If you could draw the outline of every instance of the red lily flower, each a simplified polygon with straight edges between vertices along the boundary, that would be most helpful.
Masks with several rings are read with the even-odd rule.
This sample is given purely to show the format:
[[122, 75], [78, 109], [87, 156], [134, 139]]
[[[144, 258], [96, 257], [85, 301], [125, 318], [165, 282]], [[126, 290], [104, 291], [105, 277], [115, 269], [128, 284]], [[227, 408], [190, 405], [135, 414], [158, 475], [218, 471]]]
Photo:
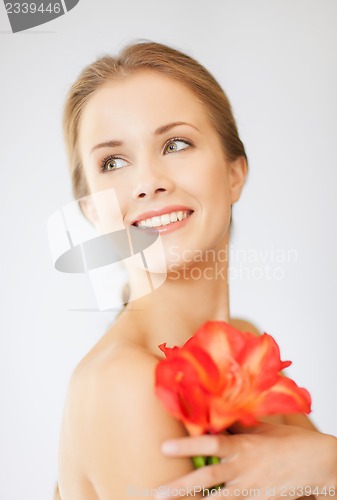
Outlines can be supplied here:
[[260, 417], [274, 414], [303, 412], [310, 413], [311, 400], [310, 395], [306, 389], [298, 387], [294, 381], [279, 373], [290, 365], [291, 361], [281, 361], [279, 348], [274, 338], [266, 333], [260, 336], [237, 330], [225, 322], [208, 321], [181, 347], [167, 348], [166, 343], [159, 346], [167, 357], [157, 364], [155, 386], [157, 395], [171, 414], [176, 418], [183, 422], [191, 435], [221, 432], [236, 422], [247, 426], [257, 424]]

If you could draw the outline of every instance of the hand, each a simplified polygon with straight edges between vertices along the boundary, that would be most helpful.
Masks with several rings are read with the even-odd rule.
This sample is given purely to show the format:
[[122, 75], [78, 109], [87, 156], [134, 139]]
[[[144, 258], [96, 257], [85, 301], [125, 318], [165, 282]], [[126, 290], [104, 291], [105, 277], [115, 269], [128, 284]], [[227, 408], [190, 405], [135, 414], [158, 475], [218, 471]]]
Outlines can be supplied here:
[[[226, 492], [219, 492], [218, 498], [232, 497], [236, 500], [246, 500], [250, 497], [257, 496], [259, 500], [263, 500], [269, 497], [275, 499], [287, 497], [293, 500], [303, 496], [320, 495], [326, 486], [326, 500], [333, 496], [337, 485], [337, 439], [332, 436], [293, 426], [269, 424], [264, 423], [252, 428], [236, 428], [234, 434], [182, 438], [165, 442], [162, 447], [162, 452], [174, 457], [203, 455], [208, 456], [217, 456], [222, 459], [219, 464], [203, 467], [168, 484], [165, 491], [183, 490], [190, 491], [195, 487], [210, 488], [217, 484], [225, 483]], [[163, 498], [177, 498], [170, 495]]]

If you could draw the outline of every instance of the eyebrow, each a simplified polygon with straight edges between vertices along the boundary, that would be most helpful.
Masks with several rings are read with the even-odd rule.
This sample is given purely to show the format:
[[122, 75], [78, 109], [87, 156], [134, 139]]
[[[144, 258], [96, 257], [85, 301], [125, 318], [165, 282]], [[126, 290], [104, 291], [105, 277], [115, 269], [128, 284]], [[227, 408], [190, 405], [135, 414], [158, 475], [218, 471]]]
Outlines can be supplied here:
[[[154, 135], [161, 135], [173, 128], [180, 125], [186, 125], [191, 127], [200, 132], [198, 128], [191, 124], [185, 122], [181, 122], [180, 121], [176, 122], [172, 122], [165, 125], [159, 127], [154, 131]], [[99, 149], [105, 147], [118, 147], [124, 144], [123, 141], [117, 140], [111, 140], [109, 141], [103, 142], [96, 145], [92, 148], [90, 154], [91, 154], [97, 149]]]
[[186, 125], [191, 127], [199, 131], [194, 125], [185, 122], [181, 122], [179, 121], [177, 122], [172, 122], [168, 124], [159, 127], [154, 131], [154, 135], [161, 135], [172, 128], [181, 125]]
[[101, 143], [98, 144], [91, 149], [90, 154], [91, 155], [95, 150], [106, 147], [117, 147], [123, 145], [123, 143], [122, 141], [114, 140], [110, 140], [112, 141], [108, 141]]

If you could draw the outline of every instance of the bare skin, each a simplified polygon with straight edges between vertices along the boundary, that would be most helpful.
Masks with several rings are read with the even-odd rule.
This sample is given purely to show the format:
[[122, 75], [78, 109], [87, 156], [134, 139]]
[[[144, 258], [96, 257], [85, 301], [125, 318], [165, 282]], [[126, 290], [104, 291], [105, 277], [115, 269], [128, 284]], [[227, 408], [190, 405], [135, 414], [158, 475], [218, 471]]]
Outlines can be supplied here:
[[[161, 444], [168, 439], [187, 437], [184, 427], [169, 415], [154, 394], [154, 369], [162, 354], [158, 348], [158, 344], [181, 345], [206, 321], [211, 319], [230, 322], [239, 329], [255, 331], [251, 325], [230, 319], [227, 274], [227, 263], [216, 256], [228, 249], [231, 206], [239, 200], [247, 172], [247, 165], [242, 157], [231, 163], [226, 158], [220, 139], [204, 109], [188, 88], [166, 76], [147, 70], [104, 86], [93, 94], [85, 106], [80, 125], [79, 144], [84, 171], [91, 193], [113, 188], [119, 203], [121, 220], [126, 228], [141, 214], [147, 211], [178, 205], [189, 207], [192, 212], [183, 227], [161, 235], [168, 273], [163, 285], [129, 304], [110, 329], [76, 367], [70, 382], [61, 433], [59, 469], [59, 486], [62, 500], [125, 500], [137, 491], [137, 498], [149, 498], [148, 491], [187, 475], [193, 470], [190, 458], [182, 455], [173, 459], [161, 452]], [[113, 229], [118, 217], [110, 211], [109, 205], [96, 206], [88, 201], [83, 208], [88, 217], [96, 226], [98, 231]], [[190, 261], [186, 267], [186, 252], [213, 250], [216, 257], [214, 261]], [[305, 417], [299, 415], [296, 425], [314, 428]], [[268, 456], [268, 461], [275, 459], [275, 448], [270, 441]], [[293, 422], [280, 416], [269, 420], [279, 424]], [[132, 284], [140, 269], [129, 269]], [[195, 268], [199, 271], [199, 279], [190, 279]], [[173, 278], [172, 264], [180, 271]], [[112, 168], [100, 174], [101, 165]], [[222, 278], [211, 280], [220, 270]], [[173, 260], [171, 251], [173, 247], [177, 250]], [[106, 155], [115, 157], [105, 162]], [[184, 269], [188, 274], [178, 274]]]
[[[190, 472], [194, 469], [189, 458], [169, 459], [160, 452], [162, 442], [170, 438], [188, 436], [183, 426], [169, 416], [155, 397], [153, 389], [153, 376], [154, 368], [161, 355], [158, 348], [158, 355], [151, 354], [136, 340], [136, 327], [131, 313], [120, 318], [117, 322], [102, 338], [79, 364], [73, 374], [69, 389], [61, 435], [59, 479], [62, 498], [92, 500], [108, 498], [113, 493], [116, 498], [127, 498], [127, 490], [133, 486], [144, 489], [167, 483], [168, 478], [172, 479]], [[247, 323], [239, 320], [232, 320], [231, 325], [248, 331]], [[142, 449], [146, 450], [146, 462], [157, 465], [149, 470], [142, 458]], [[265, 420], [282, 424], [283, 416], [275, 416]], [[131, 336], [124, 332], [132, 332]]]
[[[160, 355], [156, 356], [147, 352], [145, 348], [135, 343], [136, 338], [126, 338], [125, 331], [133, 331], [134, 322], [125, 315], [117, 323], [82, 361], [75, 370], [70, 386], [62, 432], [60, 470], [62, 500], [67, 498], [89, 500], [111, 498], [127, 499], [131, 491], [153, 489], [165, 484], [175, 487], [179, 485], [202, 484], [206, 487], [214, 483], [214, 473], [207, 468], [203, 472], [204, 476], [193, 476], [193, 467], [186, 450], [176, 454], [174, 459], [161, 453], [161, 444], [169, 438], [187, 437], [184, 427], [169, 416], [153, 395], [153, 372]], [[304, 427], [314, 429], [307, 417], [300, 415], [291, 417], [276, 416], [267, 418], [264, 421], [282, 424], [298, 419], [298, 424]], [[264, 444], [270, 455], [275, 446], [273, 441], [278, 439], [272, 432], [270, 438]], [[238, 320], [232, 320], [233, 326], [248, 331], [247, 324]], [[218, 469], [217, 479], [222, 478], [220, 482], [224, 481], [224, 470]], [[224, 442], [225, 457], [228, 453], [228, 446]], [[288, 455], [293, 455], [293, 449], [288, 447]], [[193, 444], [189, 451], [193, 453]], [[197, 494], [194, 498], [203, 498]], [[256, 454], [252, 446], [251, 452]], [[179, 477], [180, 481], [172, 481]], [[261, 443], [256, 448], [261, 449]], [[286, 467], [285, 473], [290, 473]], [[217, 453], [221, 457], [223, 452]]]
[[[337, 440], [332, 436], [319, 433], [313, 430], [288, 425], [264, 423], [249, 429], [239, 428], [236, 435], [204, 436], [193, 438], [183, 438], [165, 443], [162, 448], [166, 455], [172, 457], [201, 455], [208, 456], [215, 455], [222, 459], [221, 463], [195, 471], [168, 484], [166, 489], [172, 491], [201, 485], [205, 488], [224, 483], [228, 496], [243, 500], [247, 495], [247, 490], [258, 492], [259, 499], [296, 498], [313, 495], [317, 497], [334, 497], [337, 489]], [[175, 498], [168, 495], [164, 498]]]

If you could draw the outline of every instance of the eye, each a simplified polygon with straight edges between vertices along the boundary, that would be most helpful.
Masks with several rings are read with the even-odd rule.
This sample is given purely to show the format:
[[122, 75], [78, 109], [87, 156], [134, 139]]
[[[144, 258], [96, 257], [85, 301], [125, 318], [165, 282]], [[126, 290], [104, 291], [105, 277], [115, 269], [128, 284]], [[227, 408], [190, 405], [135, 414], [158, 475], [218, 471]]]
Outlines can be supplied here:
[[183, 150], [191, 146], [191, 143], [184, 139], [180, 139], [176, 138], [169, 141], [165, 146], [164, 152], [167, 154], [172, 153]]
[[112, 171], [119, 169], [127, 165], [127, 161], [121, 158], [112, 156], [109, 156], [102, 161], [101, 166], [101, 172]]

